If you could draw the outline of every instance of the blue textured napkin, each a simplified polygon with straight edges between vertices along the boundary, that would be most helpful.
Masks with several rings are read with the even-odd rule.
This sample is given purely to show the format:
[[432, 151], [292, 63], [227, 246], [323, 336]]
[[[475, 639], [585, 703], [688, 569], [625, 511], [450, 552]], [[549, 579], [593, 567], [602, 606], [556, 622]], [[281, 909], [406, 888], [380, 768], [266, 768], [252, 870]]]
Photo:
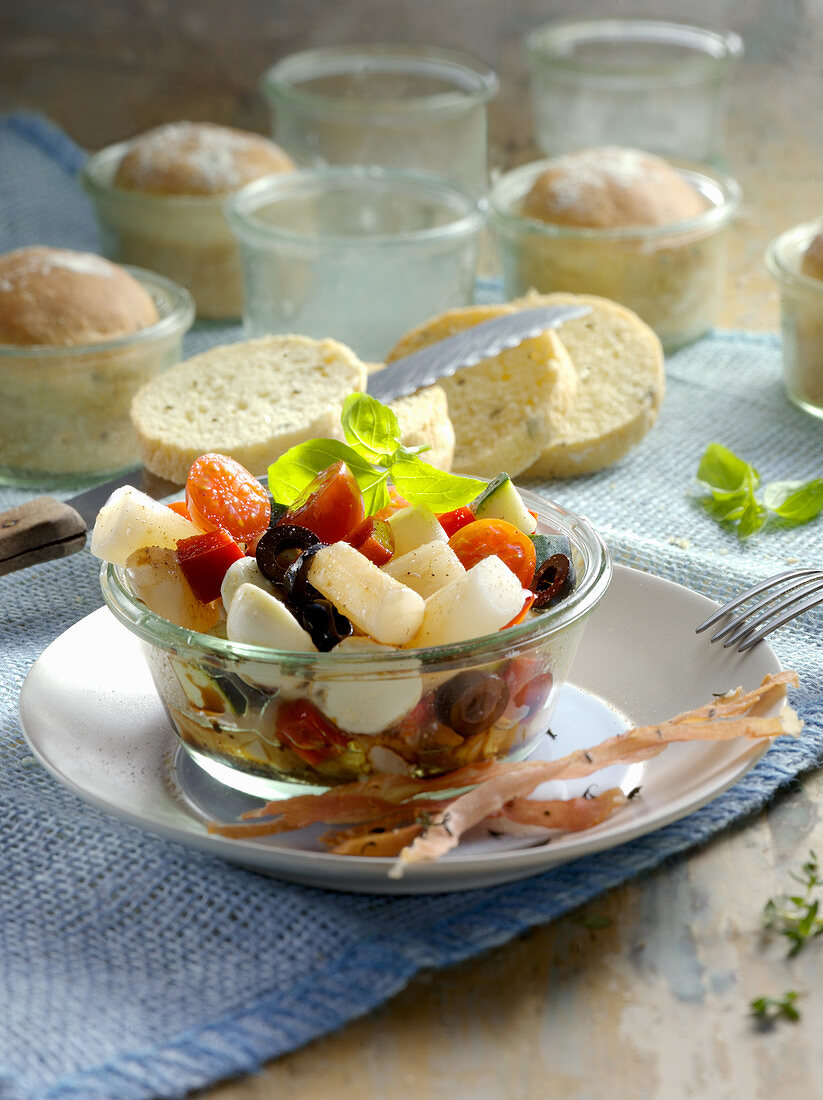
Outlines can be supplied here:
[[[61, 631], [101, 604], [95, 561], [86, 552], [0, 579], [0, 844], [0, 1099], [5, 1100], [133, 1100], [184, 1096], [186, 1091], [244, 1071], [341, 1025], [393, 996], [422, 967], [443, 967], [506, 941], [530, 926], [548, 921], [755, 812], [791, 779], [817, 763], [823, 750], [823, 704], [816, 611], [778, 633], [774, 645], [783, 663], [801, 671], [801, 689], [792, 697], [807, 725], [802, 739], [781, 739], [736, 787], [691, 816], [639, 840], [518, 883], [470, 893], [401, 898], [348, 895], [279, 883], [120, 824], [62, 789], [31, 757], [19, 727], [17, 704], [23, 678], [37, 656]], [[788, 404], [780, 386], [779, 346], [776, 337], [718, 332], [668, 361], [668, 393], [657, 427], [621, 464], [602, 473], [542, 489], [563, 504], [584, 512], [604, 534], [617, 559], [717, 597], [784, 566], [787, 559], [823, 563], [823, 523], [762, 534], [744, 545], [709, 521], [693, 497], [696, 464], [708, 441], [721, 441], [753, 462], [766, 480], [821, 475], [821, 427]], [[96, 237], [89, 207], [72, 180], [83, 155], [63, 135], [35, 116], [0, 119], [0, 250], [32, 242], [95, 249]], [[237, 329], [194, 332], [187, 351], [237, 335]], [[0, 489], [0, 508], [34, 495]]]

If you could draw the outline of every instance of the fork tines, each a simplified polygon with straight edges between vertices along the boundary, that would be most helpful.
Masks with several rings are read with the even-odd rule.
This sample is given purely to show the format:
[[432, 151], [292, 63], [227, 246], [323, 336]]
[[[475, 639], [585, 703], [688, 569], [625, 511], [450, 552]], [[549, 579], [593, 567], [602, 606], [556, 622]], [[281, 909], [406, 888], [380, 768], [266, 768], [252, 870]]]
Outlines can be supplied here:
[[[696, 628], [696, 634], [706, 630], [736, 609], [742, 609], [710, 637], [713, 643], [724, 639], [724, 649], [739, 643], [738, 649], [741, 653], [751, 647], [772, 631], [823, 601], [823, 569], [801, 568], [785, 571], [756, 584], [725, 603]], [[763, 596], [746, 609], [740, 606], [755, 596]]]

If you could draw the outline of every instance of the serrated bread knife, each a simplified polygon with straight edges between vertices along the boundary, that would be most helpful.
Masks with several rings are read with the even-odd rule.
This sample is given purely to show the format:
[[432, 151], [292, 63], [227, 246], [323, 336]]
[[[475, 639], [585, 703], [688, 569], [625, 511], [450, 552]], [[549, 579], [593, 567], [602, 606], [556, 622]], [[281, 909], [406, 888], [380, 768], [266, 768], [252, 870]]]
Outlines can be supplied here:
[[[38, 497], [0, 514], [0, 576], [40, 562], [64, 557], [82, 549], [99, 511], [114, 490], [130, 484], [158, 500], [179, 490], [179, 486], [155, 477], [141, 467], [84, 491], [65, 501], [49, 496]], [[454, 373], [460, 368], [473, 365], [567, 321], [579, 318], [590, 312], [589, 306], [562, 306], [532, 308], [505, 314], [481, 323], [393, 362], [368, 376], [367, 393], [384, 402], [412, 393]]]

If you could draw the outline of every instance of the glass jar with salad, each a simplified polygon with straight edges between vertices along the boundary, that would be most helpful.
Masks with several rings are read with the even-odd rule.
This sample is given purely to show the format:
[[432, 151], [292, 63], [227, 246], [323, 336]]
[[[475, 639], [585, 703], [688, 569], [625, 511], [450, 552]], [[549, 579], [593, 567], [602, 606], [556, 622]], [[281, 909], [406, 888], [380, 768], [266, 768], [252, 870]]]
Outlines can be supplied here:
[[212, 776], [237, 789], [268, 798], [294, 793], [295, 783], [307, 792], [384, 773], [431, 776], [484, 760], [525, 757], [547, 731], [559, 688], [566, 679], [584, 621], [607, 590], [612, 568], [605, 545], [585, 520], [536, 495], [519, 492], [505, 473], [488, 483], [444, 473], [401, 446], [395, 414], [364, 394], [354, 394], [343, 407], [344, 442], [315, 439], [291, 449], [270, 467], [268, 489], [227, 455], [204, 455], [191, 466], [184, 500], [165, 506], [131, 489], [118, 490], [101, 512], [92, 537], [91, 551], [103, 559], [102, 589], [109, 608], [140, 640], [157, 689], [183, 748]]

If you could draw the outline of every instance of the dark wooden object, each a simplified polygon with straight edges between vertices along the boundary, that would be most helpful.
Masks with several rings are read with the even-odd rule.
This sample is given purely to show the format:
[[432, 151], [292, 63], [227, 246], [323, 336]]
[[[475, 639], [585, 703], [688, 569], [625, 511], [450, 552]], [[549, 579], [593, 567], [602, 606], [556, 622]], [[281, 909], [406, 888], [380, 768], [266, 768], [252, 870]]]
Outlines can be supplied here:
[[86, 523], [74, 508], [52, 497], [44, 496], [15, 507], [0, 515], [0, 576], [40, 562], [65, 557], [82, 549], [86, 540]]

